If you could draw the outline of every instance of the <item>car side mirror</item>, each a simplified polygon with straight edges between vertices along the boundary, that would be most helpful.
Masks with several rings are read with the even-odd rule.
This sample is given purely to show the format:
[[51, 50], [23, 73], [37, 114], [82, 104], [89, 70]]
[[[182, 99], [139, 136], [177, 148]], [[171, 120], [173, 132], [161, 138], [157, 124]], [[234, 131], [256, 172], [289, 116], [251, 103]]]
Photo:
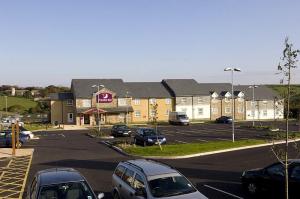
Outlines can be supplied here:
[[99, 193], [97, 197], [99, 199], [105, 198], [104, 197], [104, 193]]
[[147, 196], [145, 188], [140, 188], [136, 190], [135, 195], [135, 196], [139, 196], [142, 197], [147, 198]]

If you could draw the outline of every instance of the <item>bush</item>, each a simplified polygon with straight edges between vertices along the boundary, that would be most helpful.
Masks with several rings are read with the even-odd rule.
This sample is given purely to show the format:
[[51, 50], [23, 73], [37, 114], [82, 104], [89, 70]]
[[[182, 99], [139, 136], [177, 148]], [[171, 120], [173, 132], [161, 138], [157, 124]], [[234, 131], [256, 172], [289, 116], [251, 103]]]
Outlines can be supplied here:
[[[8, 110], [7, 108], [8, 112], [12, 112], [21, 113], [25, 111], [26, 109], [24, 106], [20, 105], [15, 105], [8, 107]], [[5, 111], [5, 108], [4, 109]]]

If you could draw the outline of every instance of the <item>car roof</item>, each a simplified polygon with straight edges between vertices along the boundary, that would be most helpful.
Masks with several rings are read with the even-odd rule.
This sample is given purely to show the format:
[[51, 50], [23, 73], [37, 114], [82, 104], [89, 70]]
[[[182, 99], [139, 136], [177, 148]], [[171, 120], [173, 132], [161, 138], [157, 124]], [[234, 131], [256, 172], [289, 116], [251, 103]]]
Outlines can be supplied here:
[[170, 166], [167, 165], [156, 161], [143, 159], [138, 159], [134, 160], [129, 160], [123, 163], [127, 164], [126, 163], [133, 167], [137, 167], [137, 169], [141, 171], [147, 176], [152, 176], [161, 175], [165, 174], [178, 173], [178, 171]]
[[81, 181], [85, 181], [84, 177], [77, 171], [71, 168], [55, 168], [51, 169], [48, 169], [40, 171], [37, 174], [40, 180], [40, 184], [41, 186], [55, 184], [70, 182]]

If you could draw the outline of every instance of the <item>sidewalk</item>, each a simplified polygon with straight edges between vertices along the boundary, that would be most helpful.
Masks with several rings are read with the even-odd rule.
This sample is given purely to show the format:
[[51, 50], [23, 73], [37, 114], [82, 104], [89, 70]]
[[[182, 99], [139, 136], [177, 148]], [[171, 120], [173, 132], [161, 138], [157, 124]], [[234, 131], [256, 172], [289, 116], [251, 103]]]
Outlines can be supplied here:
[[[15, 157], [25, 156], [32, 155], [34, 150], [35, 149], [30, 148], [28, 149], [16, 149], [16, 153]], [[13, 157], [12, 154], [12, 149], [10, 148], [0, 148], [0, 158], [8, 158]]]

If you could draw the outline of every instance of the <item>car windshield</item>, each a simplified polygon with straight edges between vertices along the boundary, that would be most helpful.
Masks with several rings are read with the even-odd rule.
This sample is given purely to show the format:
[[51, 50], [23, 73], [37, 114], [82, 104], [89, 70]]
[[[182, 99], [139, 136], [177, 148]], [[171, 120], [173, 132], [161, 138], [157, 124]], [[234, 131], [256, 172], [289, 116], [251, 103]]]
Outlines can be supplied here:
[[167, 197], [171, 196], [180, 195], [191, 193], [196, 191], [196, 190], [192, 185], [185, 177], [181, 176], [172, 176], [170, 177], [160, 178], [149, 181], [149, 184], [151, 192], [154, 197]]
[[145, 136], [149, 136], [160, 135], [160, 133], [161, 132], [157, 131], [157, 134], [154, 129], [144, 129], [143, 132]]
[[39, 196], [39, 198], [44, 199], [72, 199], [76, 198], [85, 199], [95, 199], [93, 193], [90, 189], [85, 182], [68, 182], [70, 183], [66, 183], [51, 185], [42, 187]]
[[124, 130], [128, 130], [129, 128], [127, 126], [123, 125], [121, 126], [117, 126], [117, 129]]
[[183, 119], [187, 119], [187, 116], [185, 115], [178, 115], [178, 118]]

